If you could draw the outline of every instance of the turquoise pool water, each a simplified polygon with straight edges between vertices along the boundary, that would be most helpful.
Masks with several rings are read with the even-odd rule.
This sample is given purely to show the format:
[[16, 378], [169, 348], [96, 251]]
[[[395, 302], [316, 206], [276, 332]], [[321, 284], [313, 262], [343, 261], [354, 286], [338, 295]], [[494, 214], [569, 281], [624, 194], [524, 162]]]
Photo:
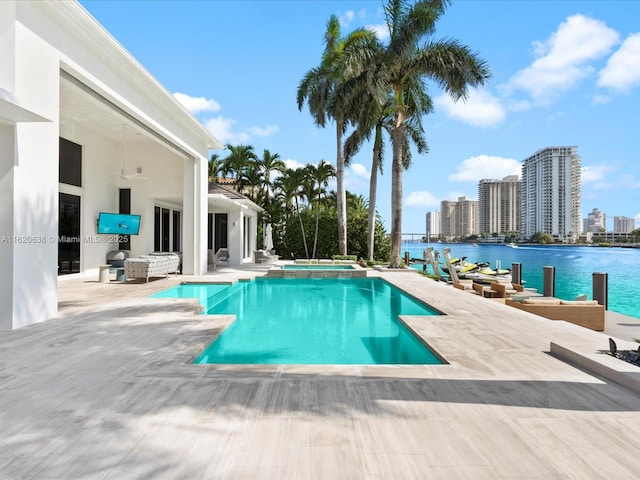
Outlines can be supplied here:
[[181, 285], [153, 295], [158, 298], [198, 298], [208, 314], [235, 314], [238, 318], [193, 362], [224, 364], [438, 364], [443, 363], [397, 319], [398, 315], [439, 315], [437, 311], [418, 301], [381, 279], [373, 278], [351, 279], [296, 279], [260, 278], [249, 282], [241, 282], [231, 285]]
[[282, 269], [289, 270], [353, 270], [353, 266], [347, 265], [321, 264], [323, 265], [283, 265]]

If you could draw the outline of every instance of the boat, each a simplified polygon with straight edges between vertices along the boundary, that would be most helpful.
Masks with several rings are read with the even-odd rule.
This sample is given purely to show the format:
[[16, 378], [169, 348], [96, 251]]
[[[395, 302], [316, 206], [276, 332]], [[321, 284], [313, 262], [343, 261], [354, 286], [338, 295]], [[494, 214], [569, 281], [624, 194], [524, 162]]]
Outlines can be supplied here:
[[518, 245], [516, 243], [512, 242], [509, 243], [505, 245], [508, 247], [513, 248], [518, 248]]
[[[466, 256], [461, 258], [455, 258], [450, 260], [451, 266], [455, 269], [457, 273], [468, 273], [479, 269], [480, 265], [476, 263], [468, 262], [466, 260]], [[445, 273], [449, 274], [449, 266], [446, 265], [441, 267]]]

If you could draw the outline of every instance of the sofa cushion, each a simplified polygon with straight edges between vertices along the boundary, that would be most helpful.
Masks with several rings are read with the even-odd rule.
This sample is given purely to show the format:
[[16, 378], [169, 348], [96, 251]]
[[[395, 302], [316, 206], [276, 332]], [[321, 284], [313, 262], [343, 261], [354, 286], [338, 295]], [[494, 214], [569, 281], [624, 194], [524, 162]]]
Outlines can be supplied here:
[[560, 301], [559, 299], [547, 298], [526, 298], [528, 299], [523, 299], [522, 303], [524, 304], [541, 305], [560, 305]]
[[598, 301], [596, 300], [578, 300], [580, 301], [572, 300], [574, 301], [566, 300], [561, 300], [559, 305], [598, 305]]

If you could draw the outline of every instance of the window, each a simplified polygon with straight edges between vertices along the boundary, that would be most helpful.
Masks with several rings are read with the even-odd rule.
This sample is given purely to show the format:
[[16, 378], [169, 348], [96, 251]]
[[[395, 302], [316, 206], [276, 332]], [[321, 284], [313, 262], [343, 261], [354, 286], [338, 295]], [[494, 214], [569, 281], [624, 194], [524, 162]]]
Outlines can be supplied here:
[[181, 212], [177, 210], [173, 210], [165, 207], [156, 206], [154, 209], [154, 250], [164, 252], [181, 251]]
[[181, 251], [181, 212], [174, 210], [172, 213], [173, 217], [172, 219], [173, 227], [172, 232], [173, 236], [172, 241], [172, 251], [176, 252]]
[[226, 213], [216, 213], [214, 217], [214, 252], [216, 252], [221, 248], [228, 248], [227, 242], [228, 240], [228, 217]]
[[80, 248], [81, 244], [80, 227], [80, 196], [72, 195], [64, 193], [59, 193], [59, 221], [58, 236], [58, 275], [80, 273]]
[[59, 182], [62, 183], [79, 187], [82, 187], [82, 147], [79, 145], [63, 138], [59, 138]]
[[60, 189], [59, 196], [58, 229], [58, 275], [80, 273], [81, 239], [81, 188], [74, 187], [82, 187], [82, 146], [63, 138], [59, 138], [59, 177]]

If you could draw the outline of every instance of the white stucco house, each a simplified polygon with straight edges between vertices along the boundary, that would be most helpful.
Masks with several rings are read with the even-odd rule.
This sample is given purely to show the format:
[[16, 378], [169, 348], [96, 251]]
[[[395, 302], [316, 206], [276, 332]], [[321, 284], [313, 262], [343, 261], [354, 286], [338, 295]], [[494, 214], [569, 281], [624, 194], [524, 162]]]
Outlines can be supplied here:
[[[250, 261], [254, 249], [259, 206], [221, 194], [209, 194], [207, 164], [209, 149], [222, 149], [222, 145], [129, 53], [76, 1], [60, 2], [7, 0], [0, 2], [0, 214], [0, 329], [14, 329], [57, 316], [57, 282], [77, 275], [96, 275], [109, 250], [128, 249], [133, 257], [154, 251], [182, 251], [183, 274], [201, 274], [207, 272], [207, 250], [210, 244], [228, 244], [232, 265]], [[140, 234], [127, 236], [98, 235], [97, 222], [100, 212], [140, 215]]]

